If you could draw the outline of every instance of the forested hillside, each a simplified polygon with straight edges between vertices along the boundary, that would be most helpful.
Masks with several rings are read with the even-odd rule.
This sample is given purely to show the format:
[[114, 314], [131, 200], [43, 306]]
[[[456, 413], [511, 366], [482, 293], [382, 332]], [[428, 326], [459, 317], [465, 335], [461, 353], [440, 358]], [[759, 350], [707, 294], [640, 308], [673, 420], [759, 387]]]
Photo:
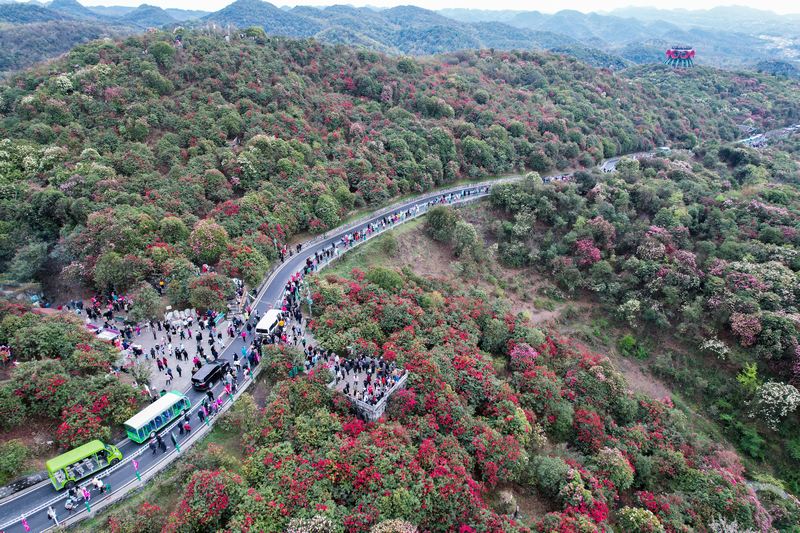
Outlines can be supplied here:
[[[427, 60], [395, 58], [312, 42], [256, 38], [227, 43], [220, 38], [188, 33], [179, 47], [165, 35], [153, 34], [115, 43], [94, 43], [76, 48], [62, 61], [15, 77], [0, 90], [2, 209], [0, 269], [20, 280], [60, 271], [99, 289], [129, 290], [145, 279], [176, 276], [188, 283], [192, 263], [218, 264], [224, 274], [258, 280], [280, 244], [298, 232], [319, 232], [335, 225], [354, 207], [380, 203], [405, 192], [426, 190], [455, 179], [531, 169], [540, 172], [594, 164], [606, 157], [672, 143], [694, 146], [698, 138], [733, 140], [740, 122], [767, 127], [797, 118], [799, 91], [792, 83], [702, 69], [686, 72], [654, 68], [644, 81], [617, 77], [562, 57], [539, 54], [471, 52]], [[176, 283], [172, 303], [192, 303], [188, 287]], [[717, 93], [699, 91], [712, 78], [726, 89]], [[687, 98], [675, 99], [676, 88], [682, 88]]]
[[22, 24], [0, 24], [0, 77], [12, 72], [65, 53], [75, 46], [89, 41], [106, 37], [119, 37], [130, 33], [132, 29], [90, 21], [64, 20], [52, 20], [48, 22], [37, 22]]
[[544, 186], [535, 177], [524, 184], [494, 188], [491, 201], [508, 219], [495, 225], [500, 259], [513, 267], [530, 265], [550, 275], [563, 292], [577, 298], [582, 292], [601, 303], [606, 314], [622, 324], [618, 347], [623, 354], [648, 361], [648, 367], [702, 407], [718, 423], [746, 457], [776, 473], [795, 494], [800, 490], [798, 419], [800, 371], [800, 317], [798, 313], [800, 256], [800, 210], [798, 153], [800, 142], [797, 135], [763, 152], [734, 145], [705, 144], [695, 148], [696, 160], [683, 157], [622, 160], [613, 175], [578, 173], [574, 185]]

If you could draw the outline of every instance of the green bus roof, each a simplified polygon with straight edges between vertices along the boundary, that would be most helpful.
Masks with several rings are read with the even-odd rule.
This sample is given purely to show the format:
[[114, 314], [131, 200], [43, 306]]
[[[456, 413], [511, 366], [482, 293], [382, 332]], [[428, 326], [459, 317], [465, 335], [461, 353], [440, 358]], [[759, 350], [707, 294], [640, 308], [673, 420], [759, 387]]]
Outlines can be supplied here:
[[94, 440], [72, 450], [47, 461], [46, 466], [48, 472], [55, 472], [82, 460], [87, 457], [100, 451], [105, 449], [105, 444], [99, 440]]
[[172, 408], [176, 403], [187, 398], [183, 393], [174, 390], [168, 392], [154, 402], [143, 409], [138, 413], [126, 421], [124, 425], [136, 431], [148, 423], [157, 416], [167, 410]]

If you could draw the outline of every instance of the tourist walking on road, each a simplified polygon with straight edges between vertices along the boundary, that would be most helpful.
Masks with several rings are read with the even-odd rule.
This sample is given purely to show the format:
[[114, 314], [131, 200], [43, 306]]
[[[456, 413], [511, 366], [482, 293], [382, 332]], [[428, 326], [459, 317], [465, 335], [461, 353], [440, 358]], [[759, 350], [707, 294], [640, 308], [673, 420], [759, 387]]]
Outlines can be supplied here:
[[49, 520], [53, 521], [56, 527], [59, 527], [59, 523], [57, 519], [56, 512], [52, 506], [53, 505], [49, 506], [47, 510], [47, 514], [48, 520]]

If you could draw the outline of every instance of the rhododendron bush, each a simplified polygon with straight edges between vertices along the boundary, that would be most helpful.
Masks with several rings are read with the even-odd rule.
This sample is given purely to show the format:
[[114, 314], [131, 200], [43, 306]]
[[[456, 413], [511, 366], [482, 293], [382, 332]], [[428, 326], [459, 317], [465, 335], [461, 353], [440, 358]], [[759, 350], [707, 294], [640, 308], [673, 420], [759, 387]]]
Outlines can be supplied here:
[[[273, 391], [241, 440], [245, 453], [240, 478], [216, 470], [196, 473], [167, 528], [219, 528], [240, 531], [284, 531], [327, 521], [335, 531], [355, 532], [385, 529], [390, 520], [423, 531], [600, 531], [617, 524], [616, 509], [632, 506], [620, 519], [672, 531], [701, 530], [718, 515], [766, 532], [770, 520], [742, 479], [743, 468], [736, 457], [689, 432], [673, 405], [628, 392], [625, 382], [604, 357], [554, 335], [534, 347], [519, 339], [520, 329], [531, 326], [483, 293], [401, 274], [402, 288], [386, 290], [369, 282], [363, 272], [354, 271], [350, 280], [332, 275], [309, 279], [317, 304], [312, 330], [317, 339], [345, 338], [357, 352], [381, 355], [410, 371], [406, 389], [391, 396], [385, 419], [371, 424], [355, 418], [347, 401], [327, 387], [325, 371], [288, 378], [291, 350], [271, 348], [267, 359], [275, 366]], [[494, 491], [512, 484], [549, 500], [553, 511], [543, 516], [512, 516], [492, 505]], [[498, 376], [489, 354], [479, 348], [483, 332], [495, 321], [501, 322], [503, 335], [497, 355], [504, 353], [509, 376]], [[382, 327], [386, 309], [399, 307], [406, 310], [408, 322]], [[440, 306], [426, 305], [434, 289], [441, 298]], [[221, 499], [212, 500], [208, 487], [213, 487]]]
[[9, 429], [22, 425], [32, 416], [52, 422], [55, 431], [50, 437], [64, 448], [75, 447], [96, 438], [108, 440], [112, 430], [135, 413], [140, 406], [141, 396], [136, 389], [109, 372], [119, 357], [119, 350], [109, 343], [100, 340], [87, 330], [79, 318], [67, 313], [44, 316], [18, 308], [6, 307], [0, 310], [0, 345], [6, 346], [15, 363], [9, 372], [10, 379], [3, 383], [0, 398], [14, 397], [4, 402], [4, 409], [13, 409], [14, 413], [6, 413], [2, 424], [4, 428]]

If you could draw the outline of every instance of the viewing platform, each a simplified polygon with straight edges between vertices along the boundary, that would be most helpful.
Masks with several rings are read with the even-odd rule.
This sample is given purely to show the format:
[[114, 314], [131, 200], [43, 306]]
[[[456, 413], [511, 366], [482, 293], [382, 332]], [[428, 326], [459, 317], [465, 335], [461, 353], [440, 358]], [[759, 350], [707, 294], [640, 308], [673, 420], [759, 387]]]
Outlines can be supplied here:
[[362, 420], [373, 422], [379, 420], [384, 414], [390, 397], [399, 390], [405, 388], [409, 374], [407, 370], [396, 368], [386, 374], [386, 385], [380, 384], [381, 366], [374, 367], [373, 378], [368, 384], [367, 379], [369, 374], [366, 370], [357, 372], [354, 368], [347, 373], [342, 369], [342, 377], [337, 380], [335, 370], [331, 365], [330, 370], [334, 377], [328, 386], [348, 398]]

